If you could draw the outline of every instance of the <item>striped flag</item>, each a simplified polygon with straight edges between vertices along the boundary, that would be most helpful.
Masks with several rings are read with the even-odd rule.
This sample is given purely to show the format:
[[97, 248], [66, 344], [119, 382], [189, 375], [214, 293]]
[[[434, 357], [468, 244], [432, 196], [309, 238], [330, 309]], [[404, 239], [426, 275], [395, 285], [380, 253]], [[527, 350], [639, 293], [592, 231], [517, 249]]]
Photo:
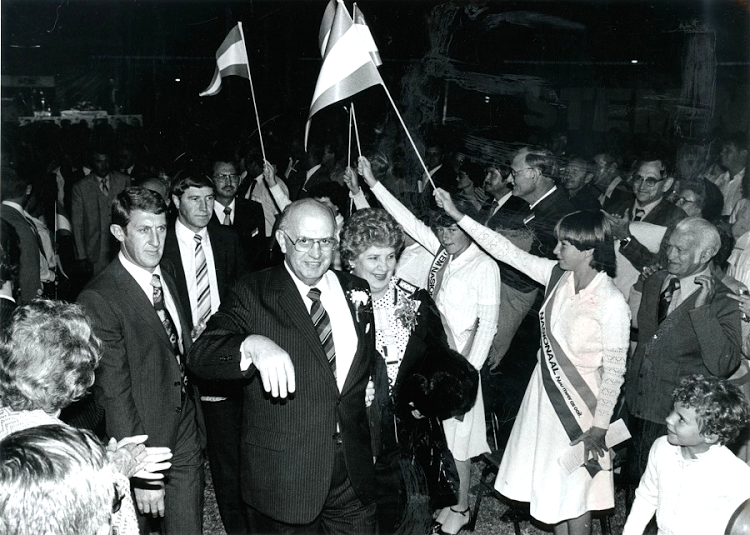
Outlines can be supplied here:
[[222, 85], [221, 78], [234, 75], [242, 77], [249, 80], [250, 78], [248, 58], [241, 28], [241, 24], [239, 21], [236, 26], [232, 29], [224, 40], [216, 53], [216, 60], [217, 66], [212, 81], [207, 89], [199, 94], [199, 96], [213, 96], [219, 93]]
[[325, 57], [326, 49], [336, 11], [336, 0], [330, 0], [326, 7], [320, 27], [318, 39], [319, 41], [319, 46], [321, 53], [321, 57]]
[[326, 48], [326, 52], [314, 92], [305, 130], [305, 148], [307, 143], [311, 119], [313, 115], [325, 107], [350, 97], [370, 87], [384, 83], [357, 29], [342, 0], [338, 0], [338, 4]]
[[359, 32], [364, 44], [370, 55], [374, 64], [378, 67], [382, 64], [382, 60], [368, 25], [367, 24], [364, 16], [355, 2], [353, 5], [353, 20], [355, 25]]

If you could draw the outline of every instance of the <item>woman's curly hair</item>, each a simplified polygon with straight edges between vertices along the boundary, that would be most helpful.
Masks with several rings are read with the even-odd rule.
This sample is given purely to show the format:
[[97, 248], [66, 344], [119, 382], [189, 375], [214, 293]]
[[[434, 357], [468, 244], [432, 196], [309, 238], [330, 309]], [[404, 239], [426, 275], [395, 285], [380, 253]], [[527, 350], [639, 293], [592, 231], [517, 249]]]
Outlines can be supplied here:
[[346, 220], [342, 229], [340, 250], [342, 265], [349, 267], [356, 258], [371, 246], [382, 247], [393, 247], [398, 256], [404, 247], [404, 236], [402, 228], [390, 214], [383, 209], [375, 208], [367, 208], [356, 212]]
[[42, 410], [51, 414], [55, 413], [83, 396], [94, 381], [95, 370], [100, 360], [100, 341], [95, 335], [89, 321], [80, 306], [59, 301], [47, 300], [36, 300], [30, 304], [16, 309], [0, 340], [0, 405], [15, 410]]

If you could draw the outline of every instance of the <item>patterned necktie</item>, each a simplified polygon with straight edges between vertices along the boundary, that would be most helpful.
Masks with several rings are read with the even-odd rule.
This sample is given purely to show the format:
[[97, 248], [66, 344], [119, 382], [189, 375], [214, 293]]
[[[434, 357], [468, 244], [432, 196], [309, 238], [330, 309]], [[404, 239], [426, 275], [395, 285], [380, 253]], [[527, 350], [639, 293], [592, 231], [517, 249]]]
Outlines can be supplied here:
[[165, 305], [162, 287], [162, 283], [159, 275], [153, 273], [151, 284], [153, 288], [153, 305], [156, 312], [159, 317], [169, 339], [173, 352], [180, 367], [180, 371], [182, 379], [182, 393], [185, 394], [185, 379], [184, 368], [180, 356], [179, 341], [177, 333], [177, 328]]
[[645, 210], [639, 208], [635, 208], [634, 210], [634, 214], [633, 221], [641, 221], [645, 216]]
[[320, 300], [321, 292], [318, 288], [311, 288], [307, 295], [312, 301], [310, 313], [314, 326], [317, 332], [335, 378], [336, 375], [336, 365], [335, 350], [330, 319]]
[[670, 304], [673, 298], [674, 292], [680, 288], [680, 283], [678, 278], [672, 278], [665, 289], [660, 295], [658, 306], [658, 324], [662, 323], [667, 316]]
[[100, 188], [102, 192], [105, 196], [108, 196], [109, 192], [109, 188], [108, 181], [106, 177], [100, 179]]
[[205, 323], [211, 314], [211, 297], [206, 256], [202, 244], [202, 238], [199, 234], [195, 234], [194, 239], [196, 243], [195, 250], [196, 285], [198, 294], [197, 301], [197, 319], [199, 323]]
[[232, 224], [231, 217], [230, 217], [232, 209], [228, 206], [226, 207], [225, 207], [223, 211], [225, 215], [223, 222], [223, 225], [230, 225]]

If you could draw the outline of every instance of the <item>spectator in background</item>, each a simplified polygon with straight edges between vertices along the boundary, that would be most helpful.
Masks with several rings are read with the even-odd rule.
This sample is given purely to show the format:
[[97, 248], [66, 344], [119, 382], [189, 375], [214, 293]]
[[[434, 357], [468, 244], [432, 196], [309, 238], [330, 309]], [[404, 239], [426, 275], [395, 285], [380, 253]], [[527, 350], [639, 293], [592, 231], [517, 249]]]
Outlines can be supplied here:
[[601, 206], [598, 199], [598, 195], [590, 183], [594, 177], [594, 166], [584, 158], [579, 156], [573, 156], [567, 159], [564, 167], [560, 169], [562, 187], [565, 191], [574, 209], [579, 210], [599, 210]]
[[748, 137], [746, 133], [742, 132], [737, 132], [731, 136], [724, 143], [719, 158], [720, 166], [726, 171], [717, 178], [715, 182], [722, 192], [724, 199], [724, 203], [722, 215], [729, 216], [734, 208], [737, 202], [742, 196], [742, 182], [746, 172], [746, 167], [748, 163]]
[[688, 216], [699, 216], [709, 221], [713, 221], [719, 218], [721, 215], [723, 204], [723, 197], [718, 187], [711, 182], [702, 178], [680, 179], [679, 188], [675, 200], [675, 205], [685, 211]]
[[481, 210], [487, 198], [483, 189], [484, 178], [482, 168], [478, 165], [470, 161], [463, 163], [458, 172], [455, 190], [457, 191], [456, 196], [457, 200], [465, 202], [469, 204], [477, 211]]
[[621, 165], [621, 158], [613, 152], [606, 151], [594, 155], [593, 160], [596, 165], [596, 172], [591, 185], [600, 193], [598, 199], [604, 210], [608, 212], [612, 212], [612, 207], [622, 204], [629, 205], [635, 199], [631, 188], [623, 176], [623, 171], [620, 169]]

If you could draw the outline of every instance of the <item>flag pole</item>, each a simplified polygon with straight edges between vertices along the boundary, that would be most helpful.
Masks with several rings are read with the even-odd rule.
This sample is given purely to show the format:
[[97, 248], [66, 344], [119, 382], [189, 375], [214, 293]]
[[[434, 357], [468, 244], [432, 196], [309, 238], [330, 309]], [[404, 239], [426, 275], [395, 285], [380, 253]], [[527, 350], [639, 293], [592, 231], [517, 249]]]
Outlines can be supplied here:
[[348, 136], [348, 140], [347, 151], [348, 149], [347, 158], [347, 166], [351, 167], [351, 152], [352, 134], [351, 136], [352, 128], [352, 121], [353, 109], [350, 105], [349, 113]]
[[[249, 59], [246, 62], [248, 73], [248, 78], [250, 83], [251, 93], [253, 101], [256, 121], [258, 128], [259, 139], [262, 155], [264, 162], [267, 161], [263, 142], [256, 98], [255, 96], [252, 78], [250, 70]], [[242, 26], [242, 22], [238, 21], [237, 23], [240, 35], [245, 49], [246, 57], [250, 57], [247, 54], [247, 49]]]
[[417, 157], [425, 172], [426, 176], [435, 191], [436, 188], [428, 169], [420, 154], [412, 137], [401, 115], [398, 110], [386, 85], [383, 82], [382, 86], [403, 128], [414, 150]]
[[355, 134], [358, 151], [359, 156], [361, 157], [362, 153], [359, 135], [357, 123], [356, 118], [356, 114], [354, 108], [354, 104], [352, 101], [351, 106], [351, 113], [352, 115]]

